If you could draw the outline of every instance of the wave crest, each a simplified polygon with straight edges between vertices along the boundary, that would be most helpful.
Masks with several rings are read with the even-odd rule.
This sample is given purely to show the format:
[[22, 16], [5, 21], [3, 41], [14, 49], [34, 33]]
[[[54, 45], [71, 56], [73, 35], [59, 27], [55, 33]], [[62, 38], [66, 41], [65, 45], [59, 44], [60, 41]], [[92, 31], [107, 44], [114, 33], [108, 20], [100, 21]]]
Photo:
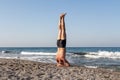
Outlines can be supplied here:
[[115, 52], [103, 51], [99, 51], [97, 52], [89, 52], [88, 54], [84, 55], [85, 57], [94, 58], [116, 58], [120, 59], [120, 52]]
[[24, 55], [52, 55], [52, 56], [57, 54], [55, 53], [51, 53], [39, 52], [28, 52], [22, 51], [21, 54]]

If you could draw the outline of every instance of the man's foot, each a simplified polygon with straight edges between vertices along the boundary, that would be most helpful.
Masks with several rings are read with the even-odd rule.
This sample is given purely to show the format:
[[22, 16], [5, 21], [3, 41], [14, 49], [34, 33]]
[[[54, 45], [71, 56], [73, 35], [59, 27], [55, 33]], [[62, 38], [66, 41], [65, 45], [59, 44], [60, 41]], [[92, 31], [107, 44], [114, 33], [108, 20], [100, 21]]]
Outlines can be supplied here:
[[62, 13], [60, 16], [60, 18], [62, 18], [68, 13]]

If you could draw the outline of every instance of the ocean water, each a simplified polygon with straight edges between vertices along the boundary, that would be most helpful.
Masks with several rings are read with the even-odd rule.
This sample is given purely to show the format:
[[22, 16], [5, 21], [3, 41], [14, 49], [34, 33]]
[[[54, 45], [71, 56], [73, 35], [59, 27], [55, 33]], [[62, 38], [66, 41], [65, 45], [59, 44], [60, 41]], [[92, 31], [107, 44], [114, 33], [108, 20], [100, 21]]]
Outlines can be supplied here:
[[[93, 68], [99, 68], [99, 67], [115, 70], [119, 70], [120, 72], [120, 47], [67, 47], [66, 51], [67, 49], [66, 55], [68, 56], [66, 56], [68, 61], [73, 65], [82, 66]], [[1, 47], [0, 50], [0, 58], [10, 58], [14, 59], [18, 58], [20, 59], [36, 61], [40, 62], [49, 63], [56, 63], [55, 57], [57, 49], [56, 47]]]

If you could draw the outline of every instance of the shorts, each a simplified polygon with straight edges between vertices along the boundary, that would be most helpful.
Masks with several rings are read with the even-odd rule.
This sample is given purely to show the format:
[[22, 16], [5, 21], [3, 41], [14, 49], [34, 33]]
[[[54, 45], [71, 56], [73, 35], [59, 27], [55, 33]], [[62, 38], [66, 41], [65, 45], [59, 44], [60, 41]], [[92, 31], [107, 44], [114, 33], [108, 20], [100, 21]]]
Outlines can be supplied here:
[[57, 47], [61, 48], [65, 48], [66, 46], [66, 39], [62, 40], [61, 39], [57, 40]]

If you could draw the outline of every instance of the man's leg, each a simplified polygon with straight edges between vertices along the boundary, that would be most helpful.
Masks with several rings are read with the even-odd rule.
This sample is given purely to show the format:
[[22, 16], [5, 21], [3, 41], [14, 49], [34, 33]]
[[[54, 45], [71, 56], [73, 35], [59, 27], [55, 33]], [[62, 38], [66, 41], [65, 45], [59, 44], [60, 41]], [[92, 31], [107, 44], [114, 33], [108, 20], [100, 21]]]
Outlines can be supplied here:
[[[65, 23], [65, 19], [64, 19], [66, 14], [62, 14], [61, 29], [62, 31], [61, 35], [61, 39], [64, 40], [66, 39], [66, 34]], [[67, 49], [63, 48], [65, 51], [63, 62], [64, 62], [64, 66], [70, 66], [69, 62], [67, 61], [65, 57], [66, 55], [66, 50]]]
[[61, 18], [62, 16], [61, 23], [61, 30], [62, 30], [61, 34], [61, 38], [62, 40], [66, 39], [66, 33], [65, 24], [65, 20], [64, 19], [66, 14], [62, 14]]
[[60, 40], [61, 38], [61, 32], [62, 34], [61, 25], [61, 18], [59, 19], [58, 28], [58, 35], [57, 40]]

